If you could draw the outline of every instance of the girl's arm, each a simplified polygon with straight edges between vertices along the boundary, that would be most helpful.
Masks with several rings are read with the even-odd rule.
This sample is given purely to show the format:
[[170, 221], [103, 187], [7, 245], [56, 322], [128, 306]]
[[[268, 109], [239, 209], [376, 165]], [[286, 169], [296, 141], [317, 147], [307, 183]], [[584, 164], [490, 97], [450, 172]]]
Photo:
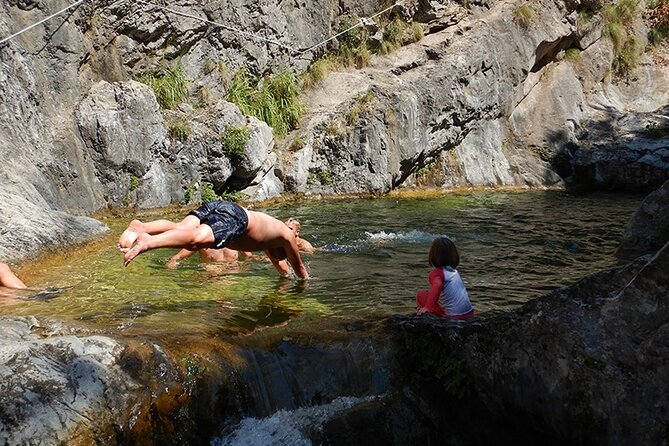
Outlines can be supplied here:
[[434, 313], [441, 314], [442, 310], [438, 305], [438, 300], [444, 285], [444, 277], [441, 268], [434, 268], [429, 275], [429, 281], [431, 286], [428, 292], [427, 299], [423, 308], [421, 308], [417, 314], [421, 314], [427, 311]]

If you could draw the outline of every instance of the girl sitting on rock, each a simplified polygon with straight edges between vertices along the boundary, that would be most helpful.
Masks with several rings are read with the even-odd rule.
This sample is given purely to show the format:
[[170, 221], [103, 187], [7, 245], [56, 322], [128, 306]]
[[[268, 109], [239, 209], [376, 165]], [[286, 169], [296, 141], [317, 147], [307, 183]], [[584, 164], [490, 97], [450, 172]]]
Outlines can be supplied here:
[[419, 290], [416, 296], [417, 314], [420, 315], [429, 312], [444, 317], [459, 319], [464, 319], [474, 315], [474, 311], [464, 284], [456, 268], [459, 263], [459, 253], [454, 243], [448, 237], [438, 237], [432, 242], [428, 256], [428, 263], [434, 268], [429, 275], [429, 282], [432, 287], [428, 290]]

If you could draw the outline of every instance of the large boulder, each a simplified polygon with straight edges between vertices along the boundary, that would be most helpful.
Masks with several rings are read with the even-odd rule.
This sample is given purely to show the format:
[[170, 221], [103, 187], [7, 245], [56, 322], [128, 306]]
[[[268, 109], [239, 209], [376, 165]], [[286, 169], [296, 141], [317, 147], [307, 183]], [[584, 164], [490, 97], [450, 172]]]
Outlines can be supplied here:
[[652, 253], [669, 241], [669, 180], [658, 189], [647, 196], [626, 227], [621, 244], [618, 250], [618, 255], [625, 257]]

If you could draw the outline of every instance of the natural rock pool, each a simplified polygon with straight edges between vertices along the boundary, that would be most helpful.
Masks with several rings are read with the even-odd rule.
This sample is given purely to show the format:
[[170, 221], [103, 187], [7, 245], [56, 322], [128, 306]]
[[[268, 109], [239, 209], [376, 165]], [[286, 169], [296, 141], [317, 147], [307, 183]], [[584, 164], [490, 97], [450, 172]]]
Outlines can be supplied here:
[[[250, 260], [232, 264], [200, 264], [197, 254], [181, 263], [179, 269], [168, 269], [164, 265], [175, 250], [156, 250], [141, 255], [126, 269], [114, 244], [130, 218], [106, 219], [112, 233], [101, 242], [59, 255], [25, 267], [18, 271], [32, 289], [0, 295], [0, 315], [50, 316], [78, 322], [103, 331], [134, 336], [215, 336], [286, 324], [317, 324], [324, 318], [342, 319], [412, 313], [416, 289], [427, 287], [427, 253], [432, 239], [440, 234], [454, 238], [461, 254], [460, 270], [478, 314], [483, 317], [509, 310], [540, 294], [617, 263], [614, 255], [625, 225], [640, 203], [643, 196], [601, 193], [578, 197], [558, 191], [494, 192], [485, 191], [405, 198], [343, 199], [284, 204], [261, 209], [283, 220], [294, 215], [302, 221], [302, 236], [321, 250], [304, 258], [313, 278], [305, 283], [280, 278], [267, 260]], [[178, 219], [184, 214], [168, 214], [165, 218]], [[150, 214], [142, 219], [164, 217]], [[36, 294], [51, 287], [59, 289]]]

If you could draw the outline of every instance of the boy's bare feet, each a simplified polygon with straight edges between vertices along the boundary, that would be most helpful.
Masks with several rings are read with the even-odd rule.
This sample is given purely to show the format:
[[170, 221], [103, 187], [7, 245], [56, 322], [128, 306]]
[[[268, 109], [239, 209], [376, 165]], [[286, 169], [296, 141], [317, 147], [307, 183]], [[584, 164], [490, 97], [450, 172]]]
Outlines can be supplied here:
[[122, 233], [119, 239], [118, 245], [117, 245], [122, 252], [127, 253], [139, 236], [144, 233], [142, 222], [138, 220], [132, 220], [129, 225], [127, 229]]
[[130, 262], [138, 255], [148, 250], [149, 248], [149, 243], [151, 236], [146, 233], [142, 233], [136, 240], [135, 246], [125, 252], [124, 259], [124, 266], [127, 267]]

